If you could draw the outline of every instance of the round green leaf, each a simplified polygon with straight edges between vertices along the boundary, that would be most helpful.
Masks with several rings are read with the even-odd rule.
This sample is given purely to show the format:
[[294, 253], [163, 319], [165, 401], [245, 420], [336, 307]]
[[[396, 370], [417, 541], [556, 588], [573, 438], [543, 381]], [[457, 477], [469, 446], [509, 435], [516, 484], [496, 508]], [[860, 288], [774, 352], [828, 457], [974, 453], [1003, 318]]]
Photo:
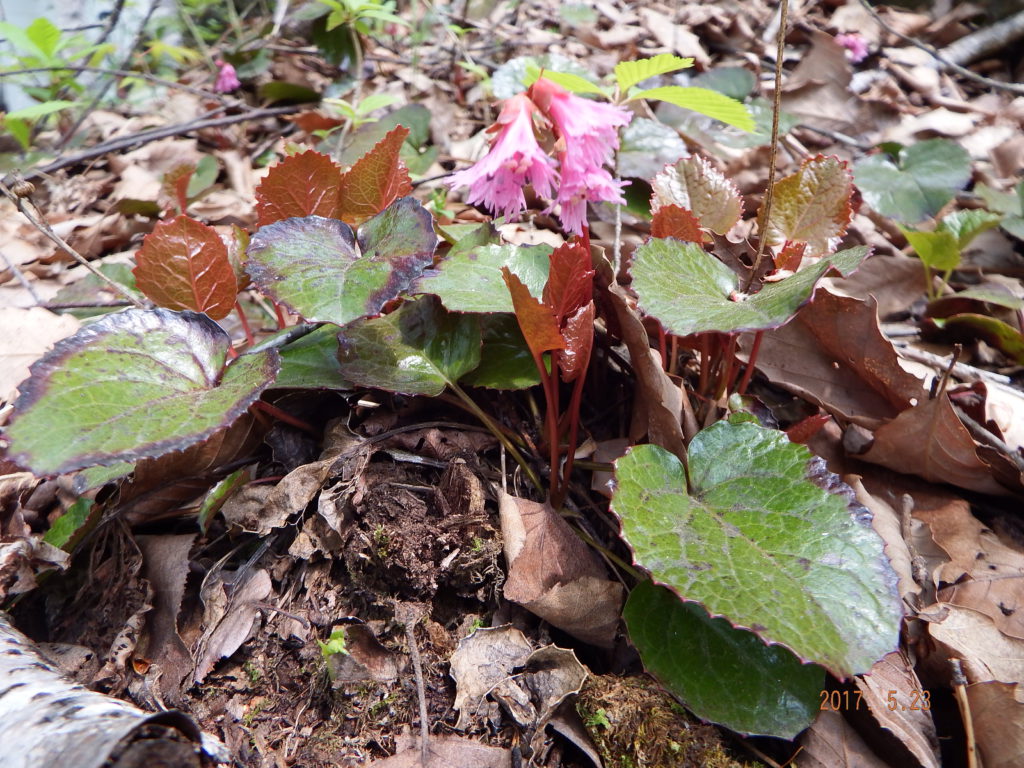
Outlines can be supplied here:
[[667, 588], [655, 585], [648, 581], [640, 584], [631, 592], [623, 613], [630, 637], [640, 654], [646, 669], [700, 718], [718, 723], [740, 733], [791, 739], [811, 724], [819, 710], [824, 671], [821, 667], [802, 663], [783, 646], [767, 646], [753, 633], [735, 628], [724, 619], [712, 619], [699, 605], [683, 602]]
[[247, 251], [246, 268], [255, 283], [266, 293], [310, 322], [326, 322], [343, 325], [361, 317], [377, 314], [386, 303], [397, 296], [431, 263], [437, 240], [429, 213], [413, 198], [400, 198], [360, 227], [357, 241], [348, 225], [339, 220], [315, 216], [285, 219], [260, 228], [253, 235]]
[[540, 297], [548, 278], [552, 248], [546, 245], [519, 246], [507, 245], [487, 245], [449, 255], [436, 269], [425, 272], [415, 285], [412, 292], [436, 294], [450, 311], [488, 313], [513, 312], [511, 295], [500, 271], [505, 266], [525, 284], [533, 296]]
[[481, 335], [479, 318], [446, 312], [435, 297], [426, 296], [404, 304], [396, 311], [386, 316], [357, 322], [345, 328], [338, 334], [340, 367], [343, 376], [358, 386], [371, 387], [405, 394], [437, 396], [449, 385], [476, 367], [480, 360]]
[[711, 331], [730, 333], [779, 327], [790, 320], [801, 306], [811, 298], [817, 283], [833, 266], [845, 275], [857, 268], [870, 251], [866, 246], [859, 246], [833, 254], [781, 281], [767, 284], [755, 295], [740, 294], [739, 279], [734, 272], [697, 244], [654, 238], [637, 248], [630, 269], [640, 308], [647, 314], [657, 319], [672, 333], [682, 335]]
[[852, 493], [801, 445], [790, 443], [782, 433], [750, 423], [719, 422], [697, 434], [688, 449], [690, 493], [684, 468], [677, 457], [654, 445], [638, 445], [616, 463], [616, 491], [611, 503], [638, 564], [684, 599], [701, 603], [713, 615], [755, 632], [766, 642], [783, 644], [805, 661], [819, 663], [841, 677], [868, 672], [874, 662], [896, 647], [902, 613], [895, 576], [883, 550], [883, 542], [870, 526], [870, 513], [852, 500]]
[[328, 323], [280, 349], [281, 368], [272, 388], [319, 389], [348, 389], [352, 385], [342, 376], [337, 354], [338, 350], [337, 327]]
[[217, 324], [202, 314], [156, 310], [130, 310], [105, 317], [61, 342], [32, 366], [32, 374], [15, 405], [15, 415], [8, 431], [13, 458], [39, 474], [58, 474], [94, 465], [158, 456], [194, 444], [234, 422], [259, 396], [277, 374], [279, 363], [276, 351], [241, 356], [225, 369], [230, 338]]

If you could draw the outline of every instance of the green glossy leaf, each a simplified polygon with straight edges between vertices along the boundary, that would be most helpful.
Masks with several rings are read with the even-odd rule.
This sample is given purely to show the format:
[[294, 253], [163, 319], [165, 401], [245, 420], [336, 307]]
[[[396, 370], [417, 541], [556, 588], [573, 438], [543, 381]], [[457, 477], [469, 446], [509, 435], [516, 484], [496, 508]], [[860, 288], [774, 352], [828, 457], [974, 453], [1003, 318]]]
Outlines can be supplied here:
[[743, 101], [753, 93], [757, 85], [757, 79], [753, 72], [743, 67], [719, 67], [700, 73], [690, 81], [693, 85], [710, 89], [736, 100]]
[[980, 338], [993, 347], [998, 349], [1009, 358], [1019, 365], [1024, 364], [1024, 337], [1017, 329], [1002, 321], [989, 316], [973, 313], [963, 313], [947, 318], [935, 318], [931, 321], [939, 328], [948, 332], [955, 339], [970, 341]]
[[937, 214], [953, 195], [969, 181], [971, 173], [971, 162], [968, 153], [956, 143], [945, 139], [931, 139], [900, 149], [896, 164], [885, 154], [872, 155], [857, 162], [854, 167], [855, 181], [866, 202], [879, 213], [905, 223], [915, 223]]
[[960, 249], [966, 248], [977, 235], [989, 229], [999, 226], [1001, 217], [997, 214], [982, 210], [965, 210], [954, 211], [943, 217], [937, 226], [937, 230], [949, 232], [955, 236]]
[[646, 669], [698, 717], [721, 724], [736, 732], [791, 739], [811, 724], [819, 712], [821, 690], [824, 684], [824, 671], [820, 666], [804, 664], [784, 647], [766, 645], [753, 633], [735, 628], [724, 619], [712, 619], [699, 605], [683, 602], [667, 588], [644, 582], [632, 590], [624, 609], [624, 618], [632, 641], [639, 651]]
[[683, 335], [711, 331], [730, 333], [779, 327], [791, 319], [802, 305], [811, 299], [817, 282], [834, 266], [845, 276], [857, 268], [870, 252], [866, 246], [859, 246], [833, 254], [781, 281], [767, 284], [757, 293], [749, 296], [740, 293], [740, 280], [733, 271], [698, 245], [670, 239], [651, 239], [635, 251], [630, 269], [640, 308], [647, 314], [659, 320], [672, 334]]
[[688, 151], [685, 143], [673, 128], [658, 121], [645, 118], [635, 118], [621, 130], [621, 145], [617, 157], [617, 167], [619, 175], [624, 178], [651, 179], [668, 164], [674, 163], [687, 155]]
[[350, 389], [351, 385], [342, 375], [337, 355], [338, 351], [337, 325], [327, 324], [280, 349], [281, 368], [272, 388], [317, 389]]
[[660, 54], [654, 57], [632, 61], [619, 62], [614, 69], [617, 84], [621, 92], [625, 93], [628, 89], [651, 77], [676, 71], [693, 66], [694, 59], [677, 57], [671, 54]]
[[955, 269], [959, 264], [961, 256], [961, 252], [956, 236], [951, 232], [939, 230], [933, 231], [920, 231], [899, 227], [915, 252], [924, 264], [933, 269], [943, 271]]
[[461, 382], [467, 385], [498, 389], [523, 389], [540, 384], [540, 377], [515, 316], [503, 313], [482, 316], [483, 341], [479, 366], [461, 378]]
[[89, 490], [102, 487], [108, 483], [118, 480], [129, 475], [135, 470], [136, 461], [114, 463], [109, 466], [99, 466], [89, 467], [74, 474], [72, 484], [72, 489], [75, 493], [82, 494]]
[[210, 521], [216, 513], [220, 510], [231, 495], [249, 481], [249, 472], [245, 469], [239, 469], [220, 480], [208, 491], [200, 505], [198, 516], [198, 522], [201, 533], [205, 536]]
[[279, 363], [276, 351], [241, 356], [224, 370], [230, 339], [218, 325], [202, 314], [156, 310], [130, 310], [105, 317], [65, 340], [32, 366], [32, 374], [15, 406], [15, 416], [7, 431], [13, 458], [41, 475], [63, 473], [93, 465], [157, 456], [195, 444], [234, 421], [255, 401], [277, 374]]
[[260, 289], [310, 322], [327, 322], [342, 325], [361, 317], [377, 314], [387, 302], [396, 297], [431, 263], [437, 240], [430, 215], [419, 202], [411, 198], [400, 198], [379, 214], [365, 222], [354, 237], [351, 228], [339, 220], [316, 216], [286, 219], [260, 228], [253, 234], [247, 253], [246, 269]]
[[43, 536], [43, 540], [51, 545], [71, 551], [73, 547], [67, 546], [75, 536], [76, 532], [80, 531], [89, 521], [90, 513], [94, 505], [94, 500], [85, 498], [79, 498], [56, 520]]
[[630, 100], [643, 98], [662, 101], [703, 114], [714, 119], [748, 132], [755, 130], [755, 123], [746, 107], [741, 103], [718, 92], [706, 88], [679, 86], [665, 86], [636, 92], [631, 95]]
[[488, 245], [451, 254], [438, 265], [436, 269], [427, 271], [415, 284], [411, 292], [436, 294], [448, 310], [463, 312], [513, 312], [512, 300], [501, 273], [502, 267], [506, 267], [523, 282], [534, 296], [540, 296], [547, 281], [552, 250], [548, 245], [519, 246], [507, 245]]
[[479, 319], [473, 316], [446, 312], [434, 296], [426, 296], [406, 303], [390, 315], [354, 323], [338, 333], [341, 374], [358, 386], [371, 387], [405, 394], [435, 396], [441, 394], [447, 385], [456, 382], [480, 363], [481, 333]]
[[727, 618], [734, 625], [755, 631], [765, 642], [783, 644], [804, 660], [821, 664], [840, 677], [868, 672], [875, 661], [897, 647], [902, 612], [895, 579], [880, 537], [871, 529], [869, 512], [854, 501], [851, 491], [802, 445], [790, 443], [783, 433], [750, 423], [719, 422], [697, 434], [688, 448], [690, 492], [682, 463], [672, 454], [654, 445], [638, 445], [616, 462], [616, 489], [611, 505], [622, 521], [623, 534], [638, 564], [684, 599], [700, 603], [713, 616]]

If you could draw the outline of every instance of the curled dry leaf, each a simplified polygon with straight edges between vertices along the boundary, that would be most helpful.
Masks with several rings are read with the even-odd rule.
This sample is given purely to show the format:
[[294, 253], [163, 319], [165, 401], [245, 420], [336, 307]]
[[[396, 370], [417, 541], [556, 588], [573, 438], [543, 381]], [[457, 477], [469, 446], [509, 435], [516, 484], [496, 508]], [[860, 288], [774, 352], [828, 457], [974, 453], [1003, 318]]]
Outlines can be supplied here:
[[[820, 289], [812, 302], [803, 308], [794, 321], [764, 336], [755, 364], [772, 382], [824, 408], [844, 421], [870, 428], [878, 427], [926, 396], [921, 381], [901, 368], [897, 354], [878, 326], [875, 302], [838, 296]], [[748, 334], [741, 337], [741, 347], [748, 355], [754, 338]]]
[[986, 682], [967, 686], [967, 695], [974, 723], [975, 735], [986, 768], [1013, 768], [1024, 763], [1024, 691], [1019, 683]]
[[843, 716], [840, 712], [825, 709], [800, 739], [800, 768], [889, 768], [890, 764], [877, 756], [861, 736]]
[[621, 584], [607, 579], [603, 565], [563, 519], [550, 506], [501, 493], [499, 507], [509, 573], [504, 586], [504, 597], [521, 605], [555, 626], [584, 641], [603, 647], [610, 647], [613, 643], [624, 598], [624, 590]]
[[[900, 764], [909, 764], [914, 760], [924, 768], [938, 768], [941, 764], [938, 738], [934, 722], [929, 711], [920, 706], [892, 707], [889, 692], [896, 691], [899, 702], [911, 702], [915, 692], [921, 692], [924, 688], [908, 658], [902, 650], [887, 655], [873, 665], [869, 674], [855, 677], [854, 681], [863, 698], [863, 702], [882, 728], [892, 734], [910, 754], [900, 757]], [[896, 757], [891, 752], [886, 757]]]

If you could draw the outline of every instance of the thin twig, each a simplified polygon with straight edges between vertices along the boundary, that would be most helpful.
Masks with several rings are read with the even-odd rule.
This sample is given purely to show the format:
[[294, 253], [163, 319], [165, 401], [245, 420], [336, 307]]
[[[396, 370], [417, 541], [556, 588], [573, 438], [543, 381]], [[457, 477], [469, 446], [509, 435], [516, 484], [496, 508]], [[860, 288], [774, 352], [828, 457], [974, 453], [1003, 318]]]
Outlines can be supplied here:
[[226, 106], [237, 106], [245, 104], [235, 98], [222, 94], [154, 76], [147, 73], [133, 71], [127, 69], [72, 65], [68, 64], [60, 66], [34, 67], [4, 71], [4, 77], [48, 72], [59, 72], [64, 71], [108, 75], [113, 77], [134, 78], [142, 79], [157, 85], [189, 93], [205, 98], [214, 99], [222, 103]]
[[[25, 171], [20, 175], [27, 180], [43, 176], [61, 169], [77, 165], [112, 152], [128, 149], [162, 139], [181, 135], [208, 128], [222, 127], [252, 120], [291, 114], [300, 110], [302, 105], [287, 105], [287, 106], [253, 109], [239, 114], [215, 118], [196, 120], [143, 131], [103, 142], [81, 152], [58, 159], [46, 165]], [[3, 184], [13, 184], [14, 178], [9, 175], [3, 178]]]
[[120, 295], [124, 297], [139, 309], [146, 306], [122, 286], [98, 270], [84, 257], [59, 236], [54, 231], [42, 218], [41, 211], [38, 217], [29, 210], [24, 198], [17, 197], [2, 180], [0, 183], [0, 192], [11, 201], [26, 218], [41, 232], [62, 250], [73, 258], [98, 278], [109, 285]]
[[395, 603], [395, 618], [404, 625], [409, 653], [412, 660], [419, 704], [420, 726], [420, 741], [422, 765], [426, 768], [429, 761], [429, 726], [425, 684], [422, 668], [422, 662], [415, 637], [414, 628], [419, 618], [412, 606], [401, 603]]
[[758, 248], [750, 275], [744, 290], [748, 291], [759, 270], [766, 246], [768, 229], [773, 199], [778, 145], [781, 95], [784, 54], [784, 47], [788, 13], [788, 0], [781, 0], [779, 26], [777, 37], [776, 62], [774, 84], [772, 122], [769, 165], [769, 174], [763, 209], [764, 213], [759, 229], [759, 239]]
[[966, 753], [968, 768], [977, 768], [980, 764], [976, 739], [973, 724], [973, 718], [966, 690], [968, 682], [963, 670], [961, 660], [955, 657], [947, 660], [951, 666], [952, 680], [952, 685], [965, 730], [966, 748]]
[[17, 279], [30, 295], [35, 303], [39, 306], [42, 302], [42, 298], [36, 292], [34, 288], [16, 264], [9, 259], [3, 251], [0, 251], [0, 257], [8, 269], [10, 269]]
[[867, 0], [860, 0], [861, 4], [872, 16], [877, 23], [889, 33], [906, 42], [926, 52], [948, 69], [985, 86], [1024, 95], [1024, 85], [1002, 82], [978, 74], [950, 60], [935, 48], [897, 30], [887, 23], [870, 4]]

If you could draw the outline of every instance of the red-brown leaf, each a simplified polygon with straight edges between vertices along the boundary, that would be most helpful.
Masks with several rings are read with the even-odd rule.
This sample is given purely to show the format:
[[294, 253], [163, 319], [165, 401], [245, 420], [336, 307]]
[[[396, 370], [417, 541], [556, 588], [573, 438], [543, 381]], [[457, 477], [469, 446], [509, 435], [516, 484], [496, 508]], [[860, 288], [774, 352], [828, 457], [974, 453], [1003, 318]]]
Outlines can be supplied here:
[[579, 240], [561, 245], [551, 253], [549, 277], [542, 294], [543, 304], [551, 309], [560, 328], [567, 318], [592, 300], [592, 279], [595, 273], [592, 268], [590, 255]]
[[796, 272], [799, 268], [806, 250], [807, 244], [804, 242], [796, 242], [787, 240], [782, 250], [775, 260], [775, 265], [777, 270], [783, 270], [791, 272]]
[[570, 382], [585, 373], [591, 354], [594, 335], [595, 306], [592, 301], [571, 314], [566, 320], [562, 333], [565, 344], [560, 360], [560, 368], [563, 381]]
[[166, 194], [176, 200], [180, 213], [184, 213], [187, 207], [187, 191], [192, 176], [197, 168], [193, 163], [184, 163], [173, 168], [164, 175], [163, 182], [163, 189]]
[[339, 207], [334, 215], [354, 227], [382, 211], [397, 198], [408, 194], [413, 189], [408, 172], [399, 156], [400, 149], [409, 133], [408, 129], [400, 125], [390, 131], [365, 155], [358, 160], [342, 177], [340, 186]]
[[563, 349], [565, 345], [556, 320], [551, 310], [531, 295], [524, 283], [506, 267], [502, 267], [502, 275], [510, 291], [516, 317], [528, 346], [533, 356], [538, 359], [548, 350]]
[[227, 247], [213, 228], [182, 215], [171, 221], [160, 222], [145, 239], [137, 255], [137, 266], [133, 269], [139, 290], [158, 305], [175, 310], [193, 310], [205, 313], [215, 320], [225, 317], [234, 305], [238, 286], [236, 277], [229, 260]]
[[690, 210], [678, 205], [664, 205], [655, 212], [652, 219], [651, 230], [652, 236], [658, 238], [672, 237], [687, 242], [702, 243], [704, 239], [699, 220]]
[[258, 224], [264, 226], [287, 218], [314, 215], [334, 218], [338, 216], [340, 196], [339, 191], [342, 175], [340, 169], [328, 156], [312, 150], [289, 157], [272, 167], [268, 174], [256, 189]]

